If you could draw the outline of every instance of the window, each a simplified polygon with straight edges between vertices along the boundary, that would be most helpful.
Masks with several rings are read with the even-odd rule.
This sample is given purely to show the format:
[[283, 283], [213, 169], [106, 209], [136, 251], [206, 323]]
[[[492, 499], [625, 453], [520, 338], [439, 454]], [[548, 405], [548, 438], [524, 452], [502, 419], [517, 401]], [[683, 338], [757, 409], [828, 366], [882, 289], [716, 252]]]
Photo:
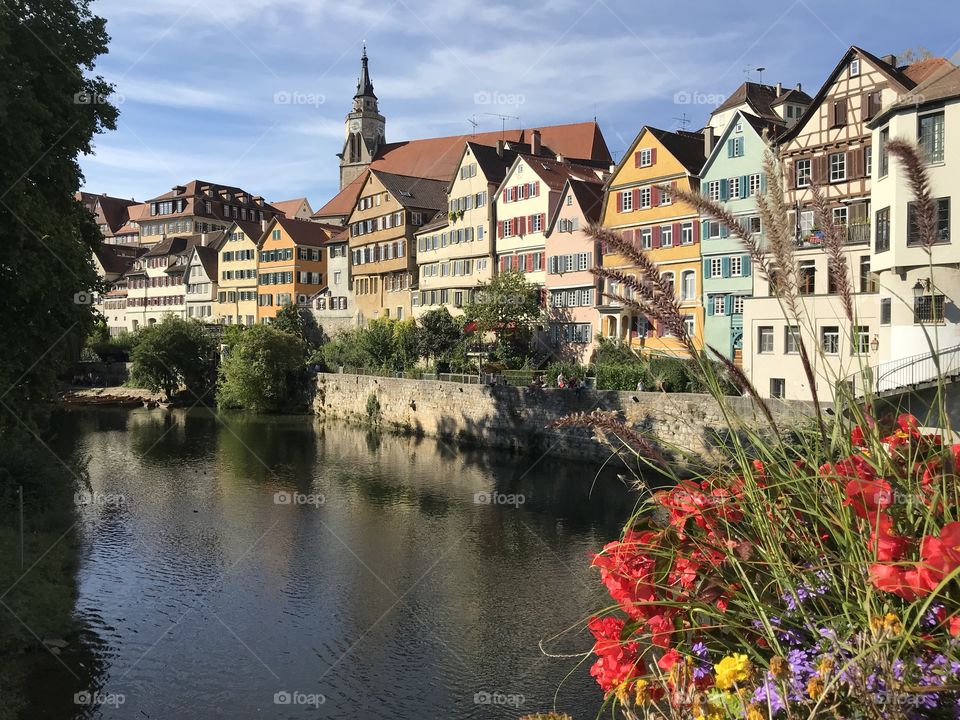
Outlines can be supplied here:
[[880, 91], [874, 91], [867, 94], [862, 108], [864, 120], [869, 120], [876, 116], [881, 108], [881, 103], [882, 97]]
[[785, 378], [770, 378], [770, 397], [774, 399], [785, 399]]
[[[945, 242], [950, 242], [949, 230], [950, 216], [950, 197], [934, 199], [936, 220], [933, 230], [934, 234], [932, 241], [936, 243]], [[925, 239], [921, 237], [920, 230], [917, 226], [915, 215], [915, 202], [909, 202], [907, 206], [907, 221], [908, 225], [907, 238], [907, 245], [911, 246], [924, 244]]]
[[660, 228], [661, 242], [661, 247], [669, 247], [673, 246], [673, 237], [672, 226], [667, 225]]
[[682, 298], [685, 300], [692, 300], [697, 297], [696, 288], [696, 281], [695, 272], [691, 270], [682, 272], [681, 277], [681, 288]]
[[722, 277], [722, 258], [716, 257], [710, 259], [710, 277], [713, 278], [718, 277]]
[[889, 141], [889, 128], [884, 128], [881, 132], [879, 138], [879, 147], [880, 151], [879, 158], [879, 177], [884, 177], [888, 175], [889, 169], [889, 154], [887, 149], [887, 145]]
[[647, 187], [645, 188], [641, 188], [639, 192], [639, 202], [640, 208], [651, 208], [651, 188]]
[[722, 236], [721, 229], [721, 223], [718, 221], [707, 221], [706, 226], [706, 237], [709, 239], [718, 238]]
[[880, 301], [880, 325], [891, 325], [891, 298], [882, 298]]
[[749, 176], [748, 181], [748, 192], [751, 197], [761, 194], [762, 190], [761, 174], [757, 173]]
[[821, 328], [821, 344], [823, 352], [827, 354], [839, 354], [840, 335], [838, 326], [825, 326]]
[[729, 257], [730, 269], [730, 277], [741, 277], [743, 271], [742, 260], [742, 256], [737, 255]]
[[744, 308], [744, 296], [740, 295], [735, 295], [731, 297], [733, 298], [732, 307], [732, 315], [742, 315]]
[[918, 122], [918, 144], [926, 163], [939, 163], [944, 161], [944, 114], [942, 111], [921, 116]]
[[751, 234], [762, 234], [762, 225], [761, 220], [759, 216], [752, 216], [748, 218], [747, 228]]
[[653, 154], [652, 149], [641, 149], [639, 152], [639, 163], [640, 167], [647, 167], [653, 165]]
[[665, 192], [661, 190], [659, 194], [659, 205], [663, 206], [672, 205], [672, 199], [669, 193]]
[[839, 225], [846, 226], [848, 222], [848, 210], [847, 206], [840, 206], [832, 209], [832, 220], [835, 225]]
[[876, 211], [875, 216], [875, 252], [881, 252], [889, 250], [890, 246], [890, 208], [886, 207]]
[[855, 326], [853, 331], [851, 353], [863, 355], [870, 353], [870, 335], [869, 326]]
[[633, 210], [633, 193], [631, 190], [621, 191], [621, 206], [623, 212], [629, 212]]
[[707, 183], [707, 196], [709, 200], [717, 202], [720, 201], [721, 195], [720, 181], [711, 181]]
[[864, 170], [865, 176], [869, 178], [872, 174], [872, 146], [867, 145], [863, 150], [863, 158]]
[[876, 274], [871, 271], [871, 259], [869, 255], [860, 256], [859, 273], [859, 284], [861, 293], [873, 293], [878, 291], [878, 282]]
[[800, 330], [799, 326], [788, 326], [785, 327], [784, 338], [784, 352], [787, 354], [795, 354], [799, 352], [799, 337]]
[[772, 326], [762, 326], [758, 328], [758, 353], [763, 354], [770, 354], [774, 352], [774, 332]]
[[847, 122], [847, 100], [843, 98], [833, 102], [832, 109], [832, 127], [836, 128], [845, 126]]
[[648, 228], [640, 230], [641, 240], [641, 244], [643, 249], [652, 249], [652, 229]]
[[830, 182], [839, 182], [846, 179], [846, 155], [843, 151], [838, 153], [833, 153], [829, 155], [829, 176]]
[[713, 295], [711, 297], [712, 309], [713, 315], [722, 316], [726, 314], [726, 296], [722, 295]]
[[804, 260], [799, 262], [798, 267], [798, 293], [806, 295], [811, 295], [815, 293], [816, 275], [816, 268], [814, 260]]
[[728, 197], [731, 199], [737, 199], [741, 197], [740, 186], [740, 177], [728, 178]]
[[687, 315], [683, 319], [686, 336], [690, 338], [694, 338], [696, 334], [695, 331], [695, 317]]
[[[728, 157], [741, 157], [744, 153], [744, 142], [743, 137], [736, 137], [728, 140]], [[738, 132], [742, 132], [742, 128], [738, 123]]]
[[662, 274], [662, 276], [664, 282], [668, 288], [668, 291], [671, 296], [675, 294], [675, 278], [673, 272], [666, 272]]
[[693, 243], [693, 223], [684, 223], [681, 227], [681, 245], [689, 245]]
[[795, 172], [796, 188], [804, 188], [810, 186], [811, 174], [811, 159], [798, 159], [795, 164]]
[[934, 323], [943, 322], [944, 296], [926, 294], [914, 299], [914, 323]]
[[849, 67], [849, 73], [850, 77], [860, 76], [860, 58], [855, 58], [850, 61]]

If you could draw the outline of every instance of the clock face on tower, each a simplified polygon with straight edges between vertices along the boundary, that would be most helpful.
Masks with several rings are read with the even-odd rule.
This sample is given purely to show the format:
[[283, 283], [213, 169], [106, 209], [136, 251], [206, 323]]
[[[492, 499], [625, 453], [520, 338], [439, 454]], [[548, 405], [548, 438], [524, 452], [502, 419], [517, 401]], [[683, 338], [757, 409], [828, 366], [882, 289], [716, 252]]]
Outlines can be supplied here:
[[354, 119], [349, 122], [349, 132], [354, 133], [359, 132], [361, 128], [361, 124], [358, 119]]

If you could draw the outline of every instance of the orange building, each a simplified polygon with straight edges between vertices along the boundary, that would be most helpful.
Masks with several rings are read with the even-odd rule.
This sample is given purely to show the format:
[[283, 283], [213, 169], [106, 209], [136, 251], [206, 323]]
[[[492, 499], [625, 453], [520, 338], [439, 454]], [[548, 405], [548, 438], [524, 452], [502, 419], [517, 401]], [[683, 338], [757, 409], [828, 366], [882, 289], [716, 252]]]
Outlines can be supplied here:
[[312, 296], [322, 289], [326, 282], [327, 260], [324, 245], [329, 242], [331, 233], [342, 229], [308, 221], [275, 217], [267, 227], [261, 239], [258, 251], [258, 267], [257, 290], [259, 310], [258, 315], [261, 322], [269, 322], [284, 305], [291, 303], [306, 305]]
[[[702, 302], [700, 224], [697, 210], [659, 190], [663, 186], [699, 192], [699, 173], [705, 161], [703, 134], [682, 131], [671, 132], [644, 126], [608, 181], [604, 204], [603, 226], [620, 232], [644, 250], [662, 273], [672, 284], [677, 294], [689, 333], [697, 347], [702, 347], [704, 316]], [[646, 352], [683, 354], [682, 345], [657, 322], [607, 298], [598, 309], [601, 315], [601, 334], [621, 339]], [[636, 269], [627, 258], [604, 249], [603, 267], [622, 270], [631, 275], [637, 275]], [[607, 281], [605, 293], [622, 294], [616, 283]]]

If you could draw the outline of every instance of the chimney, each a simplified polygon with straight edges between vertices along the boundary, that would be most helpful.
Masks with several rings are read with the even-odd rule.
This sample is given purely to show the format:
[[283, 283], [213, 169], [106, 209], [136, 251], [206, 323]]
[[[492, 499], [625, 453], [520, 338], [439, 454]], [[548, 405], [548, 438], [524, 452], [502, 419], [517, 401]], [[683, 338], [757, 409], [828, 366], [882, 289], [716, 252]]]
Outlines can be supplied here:
[[783, 87], [781, 82], [776, 83], [776, 97], [780, 97], [781, 96], [783, 91]]
[[802, 90], [801, 83], [797, 83], [795, 89], [797, 92], [801, 92]]
[[505, 144], [503, 139], [498, 139], [496, 148], [497, 150], [497, 155], [502, 158], [503, 157], [504, 147]]
[[703, 133], [704, 139], [704, 155], [709, 156], [713, 149], [715, 141], [714, 128], [708, 124], [704, 129]]
[[201, 246], [207, 247], [206, 246], [208, 245], [209, 241], [209, 236], [210, 234], [206, 232], [202, 233], [201, 234]]
[[539, 155], [541, 151], [541, 134], [539, 130], [535, 129], [532, 131], [531, 148], [531, 154], [535, 156]]
[[889, 55], [884, 55], [881, 59], [883, 62], [895, 68], [897, 67], [897, 56], [893, 54], [887, 54]]
[[556, 156], [556, 161], [560, 163], [564, 163], [565, 159], [563, 155], [558, 153]]

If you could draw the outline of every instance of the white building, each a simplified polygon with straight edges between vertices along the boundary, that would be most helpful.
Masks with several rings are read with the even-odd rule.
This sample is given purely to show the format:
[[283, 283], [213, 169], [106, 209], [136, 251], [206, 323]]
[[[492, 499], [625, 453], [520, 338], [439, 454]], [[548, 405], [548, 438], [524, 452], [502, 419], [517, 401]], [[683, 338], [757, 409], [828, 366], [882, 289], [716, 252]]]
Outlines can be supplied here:
[[[955, 211], [960, 205], [960, 69], [944, 61], [935, 73], [900, 100], [888, 106], [870, 123], [874, 147], [879, 148], [872, 172], [872, 206], [874, 211], [873, 266], [879, 276], [880, 364], [875, 377], [879, 390], [892, 389], [912, 379], [906, 375], [898, 381], [896, 369], [905, 365], [905, 359], [931, 352], [931, 342], [941, 350], [960, 345], [960, 243], [960, 219]], [[934, 244], [927, 248], [912, 222], [913, 196], [903, 164], [885, 150], [886, 143], [897, 138], [917, 144], [924, 156], [937, 214]], [[915, 383], [933, 378], [911, 377]], [[928, 374], [935, 370], [930, 363]]]

